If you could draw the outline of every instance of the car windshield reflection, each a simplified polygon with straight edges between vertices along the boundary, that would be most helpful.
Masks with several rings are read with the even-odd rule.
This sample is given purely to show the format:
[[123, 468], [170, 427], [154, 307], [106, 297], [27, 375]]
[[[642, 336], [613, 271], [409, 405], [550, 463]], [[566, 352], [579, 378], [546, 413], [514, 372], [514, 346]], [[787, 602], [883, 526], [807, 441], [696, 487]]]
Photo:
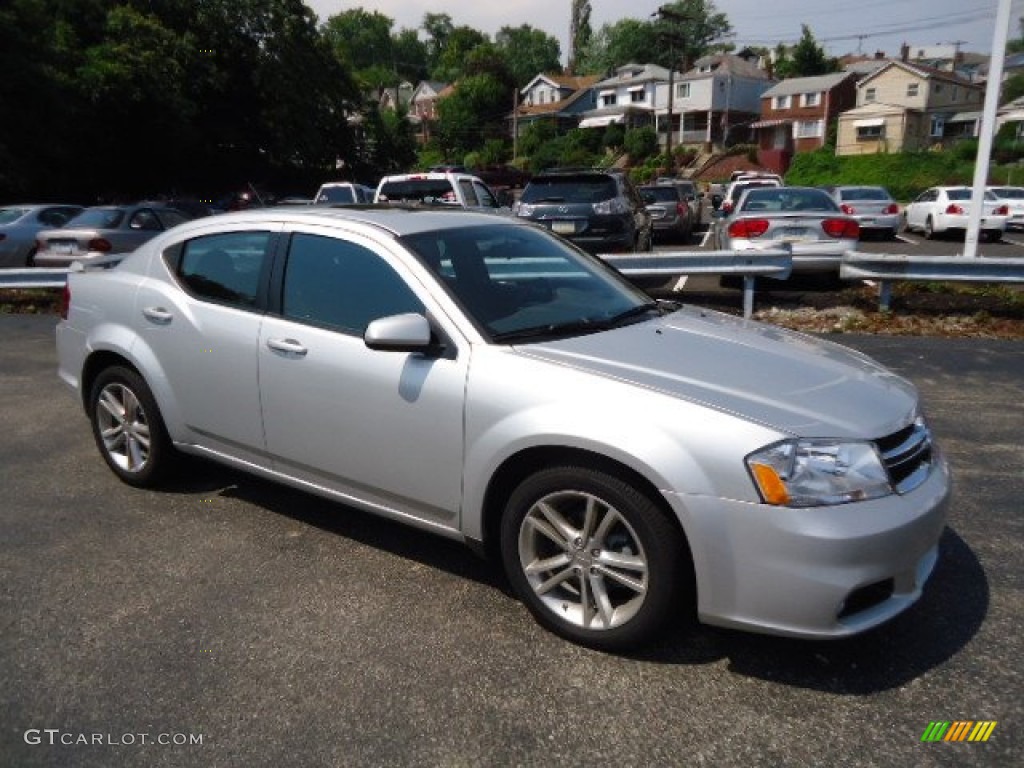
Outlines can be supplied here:
[[492, 227], [473, 227], [414, 234], [401, 239], [438, 277], [440, 282], [490, 340], [500, 343], [595, 332], [624, 317], [642, 317], [644, 307], [650, 306], [652, 300], [607, 266], [542, 231], [524, 227], [499, 225]]

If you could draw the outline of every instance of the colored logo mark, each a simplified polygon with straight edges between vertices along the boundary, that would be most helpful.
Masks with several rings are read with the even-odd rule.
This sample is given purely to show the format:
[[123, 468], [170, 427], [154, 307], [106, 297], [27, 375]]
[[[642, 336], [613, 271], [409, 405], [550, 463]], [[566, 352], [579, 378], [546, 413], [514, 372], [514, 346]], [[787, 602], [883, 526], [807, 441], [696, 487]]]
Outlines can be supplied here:
[[940, 741], [957, 742], [967, 741], [974, 742], [983, 742], [988, 740], [997, 725], [997, 721], [931, 721], [920, 738], [922, 742], [936, 742]]

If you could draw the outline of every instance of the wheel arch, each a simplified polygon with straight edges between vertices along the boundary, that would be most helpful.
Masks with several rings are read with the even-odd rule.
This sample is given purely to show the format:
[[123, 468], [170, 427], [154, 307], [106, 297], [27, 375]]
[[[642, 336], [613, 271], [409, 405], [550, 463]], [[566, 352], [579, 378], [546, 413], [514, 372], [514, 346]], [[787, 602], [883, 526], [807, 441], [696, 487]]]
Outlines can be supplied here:
[[660, 511], [679, 530], [688, 560], [687, 566], [691, 581], [694, 577], [693, 560], [688, 537], [681, 523], [654, 483], [634, 468], [603, 454], [581, 448], [549, 445], [526, 448], [506, 458], [493, 473], [485, 491], [481, 513], [483, 540], [480, 544], [482, 550], [490, 559], [499, 555], [500, 527], [506, 501], [514, 489], [527, 477], [543, 469], [558, 466], [576, 466], [604, 472], [628, 483], [648, 497]]

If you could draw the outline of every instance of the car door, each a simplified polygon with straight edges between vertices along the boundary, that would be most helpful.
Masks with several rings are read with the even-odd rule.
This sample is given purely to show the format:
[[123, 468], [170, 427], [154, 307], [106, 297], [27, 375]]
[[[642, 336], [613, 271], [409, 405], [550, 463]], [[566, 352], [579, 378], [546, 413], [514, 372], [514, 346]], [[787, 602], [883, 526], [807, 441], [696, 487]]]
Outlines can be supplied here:
[[312, 229], [292, 232], [281, 276], [278, 311], [267, 316], [260, 332], [259, 367], [263, 419], [268, 449], [279, 472], [357, 501], [387, 515], [450, 529], [457, 528], [462, 489], [464, 392], [469, 362], [469, 346], [457, 351], [451, 343], [444, 355], [372, 350], [363, 341], [364, 328], [374, 319], [405, 313], [435, 314], [423, 283], [392, 252], [358, 235], [339, 236], [336, 231]]
[[217, 452], [262, 463], [265, 455], [259, 395], [257, 350], [274, 233], [264, 229], [210, 233], [179, 243], [165, 250], [160, 273], [141, 283], [135, 302], [143, 345], [135, 353], [150, 357], [153, 370], [158, 362], [162, 375], [155, 387], [166, 387], [178, 419], [190, 430], [184, 439]]

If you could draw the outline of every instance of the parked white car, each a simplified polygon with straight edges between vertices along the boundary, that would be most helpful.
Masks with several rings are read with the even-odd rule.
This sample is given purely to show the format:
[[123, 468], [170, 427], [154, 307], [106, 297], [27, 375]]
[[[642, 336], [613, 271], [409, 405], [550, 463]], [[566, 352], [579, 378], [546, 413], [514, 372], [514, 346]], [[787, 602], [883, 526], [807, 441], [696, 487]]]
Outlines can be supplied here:
[[[166, 478], [180, 453], [193, 454], [339, 501], [338, 515], [373, 513], [461, 542], [499, 558], [517, 595], [544, 626], [578, 643], [608, 650], [643, 643], [670, 618], [695, 616], [706, 623], [806, 638], [837, 638], [862, 632], [896, 616], [916, 601], [938, 560], [951, 479], [913, 385], [865, 356], [830, 342], [698, 308], [653, 301], [606, 264], [538, 225], [514, 217], [436, 208], [307, 206], [262, 209], [198, 220], [154, 238], [112, 269], [71, 272], [56, 336], [60, 377], [76, 391], [103, 460], [123, 482], [148, 488]], [[432, 595], [457, 633], [458, 599]]]
[[[972, 188], [964, 186], [943, 186], [929, 188], [907, 205], [904, 212], [904, 230], [909, 231], [919, 231], [928, 239], [951, 233], [965, 234], [968, 225]], [[987, 189], [984, 194], [981, 227], [981, 236], [991, 241], [999, 241], [1007, 227], [1009, 208]]]
[[1007, 206], [1008, 212], [1007, 228], [1024, 228], [1024, 187], [1010, 186], [993, 186], [988, 189], [998, 198], [1000, 203]]

